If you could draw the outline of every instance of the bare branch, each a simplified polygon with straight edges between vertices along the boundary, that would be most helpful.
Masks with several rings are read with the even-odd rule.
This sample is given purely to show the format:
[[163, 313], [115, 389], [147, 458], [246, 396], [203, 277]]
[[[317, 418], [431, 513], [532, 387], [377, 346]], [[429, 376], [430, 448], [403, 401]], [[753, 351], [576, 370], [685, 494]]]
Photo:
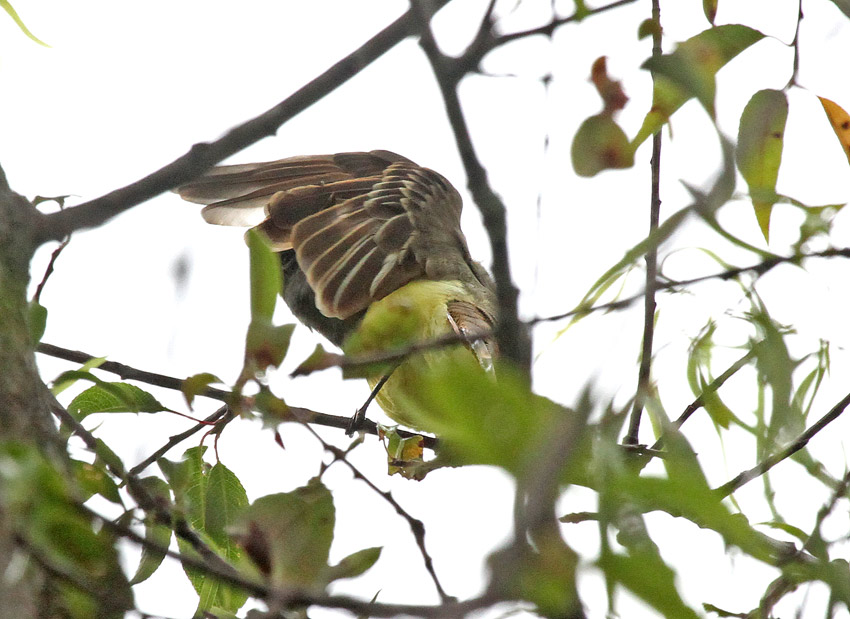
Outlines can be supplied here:
[[[762, 276], [778, 265], [787, 263], [798, 264], [809, 258], [826, 258], [839, 257], [850, 258], [850, 248], [830, 248], [826, 250], [804, 254], [795, 254], [788, 256], [772, 256], [758, 263], [745, 267], [738, 267], [711, 274], [683, 280], [671, 280], [656, 283], [656, 291], [671, 290], [717, 279], [725, 281], [734, 279], [746, 273], [753, 273], [758, 277]], [[549, 316], [532, 318], [528, 323], [533, 325], [542, 322], [550, 322], [600, 311], [608, 311], [626, 308], [645, 297], [645, 291], [619, 300], [592, 306], [579, 306], [567, 312]]]
[[[630, 419], [629, 428], [624, 440], [625, 444], [638, 444], [640, 423], [645, 400], [650, 387], [652, 356], [655, 325], [656, 301], [655, 296], [657, 280], [657, 268], [658, 246], [653, 244], [645, 254], [646, 272], [644, 300], [644, 328], [637, 387]], [[649, 229], [651, 236], [659, 227], [661, 199], [660, 192], [662, 133], [660, 129], [653, 134], [651, 165], [651, 187]], [[652, 58], [657, 59], [662, 55], [661, 42], [660, 9], [660, 0], [652, 0], [652, 19], [655, 23], [652, 36]]]
[[481, 213], [490, 242], [493, 259], [492, 267], [499, 310], [496, 337], [500, 353], [525, 371], [530, 371], [531, 359], [531, 345], [525, 326], [519, 321], [517, 304], [518, 291], [511, 278], [507, 243], [506, 210], [501, 198], [495, 193], [489, 183], [486, 172], [475, 152], [457, 92], [457, 87], [461, 78], [469, 68], [463, 59], [451, 59], [439, 51], [430, 28], [430, 15], [419, 1], [414, 1], [411, 10], [416, 10], [420, 18], [420, 43], [431, 65], [442, 94], [448, 118], [456, 139], [456, 144], [467, 175], [469, 189]]
[[202, 572], [205, 576], [241, 589], [259, 599], [287, 608], [314, 606], [342, 609], [364, 616], [379, 617], [392, 617], [404, 615], [432, 618], [459, 617], [478, 609], [488, 606], [499, 600], [488, 594], [462, 602], [450, 602], [440, 605], [387, 604], [374, 602], [368, 602], [347, 596], [325, 594], [293, 587], [272, 586], [249, 579], [232, 570], [224, 570], [206, 563], [196, 558], [178, 553], [165, 546], [146, 539], [128, 527], [104, 517], [85, 505], [78, 505], [81, 510], [100, 521], [105, 529], [138, 545], [162, 553]]
[[850, 404], [850, 392], [826, 414], [797, 438], [783, 449], [773, 455], [766, 458], [754, 467], [741, 473], [714, 491], [721, 497], [728, 496], [747, 483], [769, 471], [772, 467], [791, 456], [807, 445], [810, 440], [830, 423], [839, 417]]
[[[118, 362], [104, 361], [97, 369], [113, 373], [127, 380], [132, 380], [172, 390], [181, 390], [183, 381], [178, 378], [142, 370]], [[301, 407], [289, 406], [293, 421], [303, 422], [346, 430], [350, 423], [350, 417], [326, 414]], [[67, 349], [47, 343], [39, 343], [38, 352], [78, 363], [84, 363], [96, 357], [87, 353]], [[200, 430], [208, 427], [210, 422], [220, 418], [221, 409], [201, 423], [173, 437], [153, 455], [149, 457], [155, 459], [180, 442]], [[207, 387], [199, 395], [227, 403], [231, 403], [234, 397], [231, 391]], [[432, 450], [436, 449], [438, 441], [434, 437], [399, 429], [399, 434], [404, 437], [422, 436], [424, 446]], [[369, 420], [364, 420], [358, 430], [375, 436], [379, 434], [377, 424]], [[153, 460], [144, 465], [149, 466]]]
[[[139, 369], [120, 363], [112, 361], [105, 361], [96, 368], [108, 372], [127, 380], [132, 380], [164, 388], [181, 391], [183, 380], [174, 377]], [[71, 350], [44, 342], [37, 346], [37, 352], [68, 361], [84, 364], [95, 358], [94, 356], [84, 352]], [[209, 398], [225, 401], [229, 395], [229, 391], [208, 387], [199, 394]]]
[[[94, 200], [45, 216], [36, 238], [39, 244], [51, 240], [58, 240], [77, 230], [98, 226], [118, 214], [163, 192], [194, 179], [212, 166], [265, 137], [274, 135], [281, 125], [343, 84], [405, 38], [416, 31], [417, 13], [411, 9], [360, 47], [277, 105], [260, 115], [232, 129], [221, 138], [212, 142], [196, 144], [184, 155], [142, 179]], [[432, 0], [438, 9], [449, 0]]]
[[[701, 394], [690, 404], [689, 404], [672, 425], [678, 431], [691, 415], [704, 405], [706, 396], [714, 393], [730, 378], [755, 357], [755, 349], [754, 347], [735, 362], [720, 375], [716, 378], [703, 389]], [[656, 450], [661, 449], [664, 439], [664, 434], [651, 446], [651, 450]]]
[[209, 428], [209, 425], [223, 419], [230, 411], [227, 405], [221, 407], [207, 417], [201, 422], [180, 433], [171, 436], [167, 442], [146, 458], [130, 469], [129, 474], [134, 475], [138, 475], [174, 447], [199, 431], [203, 429]]
[[408, 523], [423, 559], [426, 570], [429, 574], [441, 599], [445, 603], [456, 600], [446, 593], [439, 580], [434, 567], [432, 559], [426, 548], [424, 523], [407, 512], [397, 501], [389, 491], [383, 491], [379, 488], [352, 464], [346, 459], [346, 452], [339, 448], [326, 442], [314, 429], [304, 425], [322, 445], [327, 452], [333, 455], [335, 461], [339, 461], [346, 465], [355, 477], [363, 482], [371, 489], [392, 506], [396, 513]]

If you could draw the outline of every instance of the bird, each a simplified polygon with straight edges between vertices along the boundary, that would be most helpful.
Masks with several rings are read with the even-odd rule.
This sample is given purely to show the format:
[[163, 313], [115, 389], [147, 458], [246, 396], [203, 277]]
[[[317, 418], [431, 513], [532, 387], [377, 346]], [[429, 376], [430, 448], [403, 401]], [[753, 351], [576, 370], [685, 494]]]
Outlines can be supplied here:
[[378, 404], [397, 423], [420, 430], [423, 424], [405, 409], [405, 391], [414, 387], [416, 375], [448, 355], [472, 356], [483, 370], [492, 373], [498, 352], [491, 334], [498, 316], [494, 282], [485, 268], [472, 259], [460, 223], [462, 197], [445, 177], [402, 156], [385, 150], [291, 157], [269, 162], [218, 166], [175, 190], [184, 200], [205, 205], [201, 216], [211, 224], [251, 227], [260, 232], [279, 255], [283, 277], [283, 299], [298, 320], [347, 352], [374, 352], [418, 343], [454, 333], [464, 342], [451, 347], [427, 348], [405, 359], [396, 368], [366, 377]]

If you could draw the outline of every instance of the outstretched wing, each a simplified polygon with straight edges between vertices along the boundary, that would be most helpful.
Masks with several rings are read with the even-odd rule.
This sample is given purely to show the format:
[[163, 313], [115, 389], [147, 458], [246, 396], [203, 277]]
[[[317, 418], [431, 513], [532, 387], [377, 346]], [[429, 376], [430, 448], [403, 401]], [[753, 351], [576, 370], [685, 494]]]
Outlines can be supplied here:
[[217, 224], [257, 226], [278, 250], [294, 249], [298, 263], [316, 295], [316, 305], [324, 315], [345, 319], [416, 278], [468, 280], [477, 276], [460, 229], [461, 197], [444, 177], [388, 150], [320, 156], [296, 157], [267, 163], [217, 167], [205, 176], [179, 188], [178, 193], [186, 200], [207, 204], [202, 213], [206, 221]]

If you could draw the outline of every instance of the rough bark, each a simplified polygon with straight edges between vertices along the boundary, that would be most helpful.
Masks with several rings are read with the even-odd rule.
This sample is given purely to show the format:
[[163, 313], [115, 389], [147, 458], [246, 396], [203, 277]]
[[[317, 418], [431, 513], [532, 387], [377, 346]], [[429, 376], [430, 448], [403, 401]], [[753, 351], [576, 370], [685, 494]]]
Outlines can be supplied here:
[[[38, 445], [54, 458], [60, 458], [61, 450], [58, 436], [47, 405], [45, 388], [37, 372], [33, 345], [27, 325], [27, 290], [30, 260], [34, 251], [33, 241], [41, 216], [27, 200], [11, 191], [0, 169], [0, 442], [15, 441]], [[23, 618], [49, 616], [50, 594], [42, 573], [25, 560], [17, 547], [6, 509], [0, 498], [0, 612], [0, 618], [10, 617]]]

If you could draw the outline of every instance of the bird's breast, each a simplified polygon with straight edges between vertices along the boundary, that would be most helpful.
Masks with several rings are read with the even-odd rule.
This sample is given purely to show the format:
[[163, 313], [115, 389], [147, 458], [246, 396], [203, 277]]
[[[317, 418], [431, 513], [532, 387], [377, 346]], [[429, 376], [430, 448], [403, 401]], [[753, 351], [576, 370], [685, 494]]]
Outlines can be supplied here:
[[[357, 331], [350, 336], [343, 347], [346, 353], [354, 355], [372, 352], [403, 349], [413, 344], [434, 339], [452, 332], [453, 328], [448, 317], [448, 304], [457, 300], [476, 304], [475, 294], [462, 281], [448, 280], [439, 281], [418, 280], [407, 284], [380, 300], [370, 305]], [[405, 413], [404, 407], [404, 391], [416, 383], [416, 375], [427, 370], [442, 359], [452, 355], [473, 355], [462, 343], [450, 347], [442, 346], [415, 353], [395, 369], [377, 396], [377, 402], [391, 418], [398, 422], [415, 428], [419, 425]], [[390, 367], [385, 366], [368, 379], [372, 388]]]

